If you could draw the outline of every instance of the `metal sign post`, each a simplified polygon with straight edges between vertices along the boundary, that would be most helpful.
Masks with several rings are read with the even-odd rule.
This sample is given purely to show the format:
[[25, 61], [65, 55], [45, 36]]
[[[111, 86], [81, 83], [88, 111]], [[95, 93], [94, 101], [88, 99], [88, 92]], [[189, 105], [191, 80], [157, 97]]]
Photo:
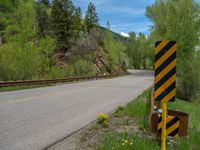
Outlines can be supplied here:
[[166, 150], [166, 115], [167, 109], [166, 104], [164, 101], [162, 104], [162, 130], [161, 145], [161, 150]]

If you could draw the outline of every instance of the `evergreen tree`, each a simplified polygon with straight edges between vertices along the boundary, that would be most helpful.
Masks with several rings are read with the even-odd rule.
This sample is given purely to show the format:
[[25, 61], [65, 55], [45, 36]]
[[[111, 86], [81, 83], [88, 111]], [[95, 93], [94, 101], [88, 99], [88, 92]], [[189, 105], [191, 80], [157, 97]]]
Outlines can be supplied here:
[[55, 35], [57, 42], [57, 46], [58, 44], [60, 48], [62, 44], [62, 42], [63, 44], [65, 40], [63, 39], [65, 38], [64, 33], [64, 18], [63, 20], [64, 15], [64, 11], [62, 7], [62, 5], [59, 0], [54, 0], [52, 5], [51, 18], [51, 30], [52, 30], [54, 35]]
[[47, 5], [42, 3], [37, 3], [36, 12], [36, 16], [38, 25], [38, 29], [39, 29], [38, 33], [40, 37], [44, 37], [48, 35], [49, 33], [50, 35], [50, 26], [49, 28], [50, 24], [50, 16], [48, 12], [49, 9]]
[[81, 32], [82, 30], [83, 32], [82, 18], [82, 13], [80, 7], [75, 7], [75, 10], [73, 20], [73, 26], [74, 36], [76, 40], [79, 36]]
[[52, 17], [52, 29], [56, 37], [58, 45], [58, 47], [62, 49], [66, 49], [69, 48], [71, 41], [72, 40], [74, 36], [73, 25], [73, 19], [75, 11], [75, 7], [72, 2], [71, 0], [55, 0], [53, 1], [51, 17]]
[[93, 3], [90, 2], [87, 9], [85, 17], [85, 24], [87, 28], [88, 31], [93, 28], [97, 26], [98, 24], [99, 19], [96, 11], [96, 8]]
[[39, 3], [41, 3], [47, 6], [51, 5], [50, 4], [50, 1], [48, 0], [39, 0]]
[[16, 8], [17, 2], [16, 2], [12, 0], [1, 0], [0, 3], [0, 40], [2, 40], [2, 37], [4, 33], [4, 31], [7, 25], [10, 24], [10, 19], [12, 15], [12, 14]]

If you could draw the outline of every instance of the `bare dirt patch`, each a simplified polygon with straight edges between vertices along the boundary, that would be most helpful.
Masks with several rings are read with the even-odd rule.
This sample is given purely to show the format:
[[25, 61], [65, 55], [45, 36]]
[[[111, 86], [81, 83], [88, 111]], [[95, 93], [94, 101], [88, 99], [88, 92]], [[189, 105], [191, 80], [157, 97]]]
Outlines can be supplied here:
[[47, 149], [50, 150], [92, 150], [96, 149], [99, 144], [101, 144], [103, 135], [110, 132], [115, 132], [120, 133], [124, 132], [133, 133], [141, 133], [143, 134], [140, 135], [143, 136], [147, 135], [150, 136], [148, 132], [144, 134], [144, 133], [141, 132], [139, 125], [138, 127], [138, 122], [137, 118], [135, 118], [128, 116], [116, 116], [113, 114], [109, 116], [109, 125], [108, 127], [104, 127], [96, 122], [93, 123], [89, 125], [85, 128], [84, 129], [77, 132], [71, 136], [53, 146]]

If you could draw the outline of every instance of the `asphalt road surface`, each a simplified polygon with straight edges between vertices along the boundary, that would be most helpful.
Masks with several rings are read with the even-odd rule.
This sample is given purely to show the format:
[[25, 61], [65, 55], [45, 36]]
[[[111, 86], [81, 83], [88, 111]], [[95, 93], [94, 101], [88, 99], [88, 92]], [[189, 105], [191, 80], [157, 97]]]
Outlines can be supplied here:
[[118, 105], [127, 103], [136, 97], [146, 89], [152, 85], [153, 81], [153, 77], [151, 71], [132, 71], [131, 75], [111, 79], [87, 81], [76, 83], [59, 85], [50, 87], [7, 92], [0, 93], [0, 150], [40, 150], [65, 137], [95, 120], [99, 112], [103, 112], [108, 113], [113, 111]]

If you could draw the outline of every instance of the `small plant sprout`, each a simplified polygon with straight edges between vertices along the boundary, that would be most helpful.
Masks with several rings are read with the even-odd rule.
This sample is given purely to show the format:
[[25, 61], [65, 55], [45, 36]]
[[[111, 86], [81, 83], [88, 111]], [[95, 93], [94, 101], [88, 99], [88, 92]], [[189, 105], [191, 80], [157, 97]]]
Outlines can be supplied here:
[[125, 109], [125, 105], [124, 107], [122, 104], [118, 106], [117, 110], [119, 111], [123, 111]]

